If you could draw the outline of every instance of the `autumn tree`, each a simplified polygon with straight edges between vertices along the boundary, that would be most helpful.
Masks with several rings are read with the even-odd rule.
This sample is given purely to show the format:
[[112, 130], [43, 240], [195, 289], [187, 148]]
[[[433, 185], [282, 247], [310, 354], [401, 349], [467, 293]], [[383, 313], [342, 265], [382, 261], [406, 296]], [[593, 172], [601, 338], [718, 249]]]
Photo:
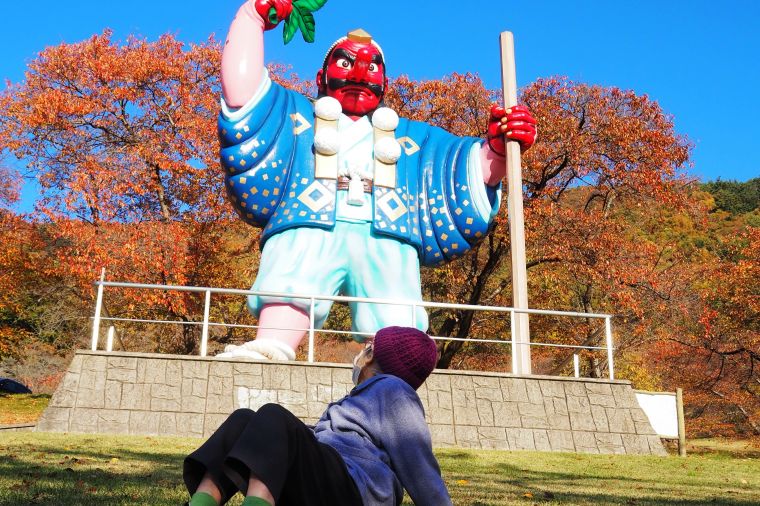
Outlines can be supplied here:
[[[672, 121], [655, 102], [631, 92], [552, 79], [538, 81], [524, 90], [523, 98], [541, 122], [539, 143], [524, 157], [524, 187], [531, 307], [613, 313], [618, 374], [652, 388], [685, 388], [691, 429], [700, 434], [758, 433], [758, 302], [757, 211], [729, 220], [707, 211], [726, 205], [713, 202], [683, 173], [690, 145], [674, 131]], [[425, 272], [426, 298], [478, 304], [511, 305], [509, 246], [504, 213], [494, 232], [474, 254], [445, 268]], [[482, 135], [484, 106], [493, 97], [474, 76], [455, 75], [438, 82], [415, 83], [401, 77], [391, 98], [400, 107], [410, 107], [418, 119], [433, 121], [460, 134]], [[440, 335], [497, 337], [508, 336], [508, 321], [461, 311], [433, 313], [433, 331]], [[533, 338], [541, 342], [594, 345], [604, 342], [600, 327], [589, 322], [532, 317]], [[509, 367], [502, 347], [469, 346], [489, 350], [484, 354], [459, 353], [461, 342], [447, 343], [441, 365]], [[537, 347], [533, 353], [538, 372], [566, 373], [571, 352], [548, 352]], [[753, 209], [754, 183], [713, 184], [705, 187], [727, 201], [726, 191], [739, 196], [745, 212]], [[585, 374], [601, 375], [607, 364], [603, 354], [589, 354]]]
[[218, 47], [214, 41], [184, 50], [182, 44], [167, 35], [155, 43], [133, 38], [121, 46], [111, 41], [109, 31], [81, 43], [64, 44], [46, 49], [29, 66], [23, 83], [12, 86], [2, 94], [3, 147], [19, 158], [38, 179], [43, 191], [40, 207], [50, 218], [74, 218], [88, 223], [140, 221], [170, 221], [190, 217], [197, 219], [218, 214], [221, 200], [213, 173], [207, 168], [214, 166], [215, 148], [208, 135], [213, 132], [218, 88]]
[[691, 286], [691, 296], [683, 311], [691, 317], [673, 318], [671, 335], [664, 336], [652, 345], [649, 353], [655, 369], [659, 371], [667, 388], [683, 387], [685, 391], [689, 429], [693, 435], [760, 435], [760, 316], [760, 228], [749, 225], [740, 234], [733, 231], [734, 224], [730, 224], [724, 229], [725, 237], [713, 237], [715, 242], [704, 249], [715, 253], [692, 265], [695, 272], [695, 279]]
[[[657, 244], [638, 241], [620, 209], [632, 206], [685, 205], [683, 168], [688, 156], [688, 143], [674, 132], [672, 121], [655, 102], [631, 92], [577, 83], [561, 79], [542, 79], [524, 89], [521, 100], [532, 109], [540, 124], [539, 142], [524, 156], [524, 186], [531, 306], [619, 314], [616, 324], [640, 322], [655, 309], [646, 303], [659, 297], [658, 290], [666, 290], [670, 259]], [[414, 118], [435, 123], [462, 135], [484, 135], [487, 106], [496, 94], [485, 89], [477, 76], [455, 75], [439, 81], [414, 83], [405, 78], [396, 80], [388, 101], [403, 112], [411, 108]], [[471, 304], [511, 305], [511, 282], [509, 266], [509, 239], [504, 201], [494, 231], [472, 256], [426, 276], [429, 296]], [[462, 338], [474, 334], [508, 335], [508, 321], [494, 321], [493, 316], [464, 311], [433, 315], [435, 334]], [[591, 325], [580, 325], [584, 336], [574, 336], [572, 321], [539, 324], [536, 318], [535, 334], [562, 335], [558, 340], [596, 346], [604, 335]], [[461, 343], [455, 340], [446, 345], [439, 366], [449, 366]], [[563, 361], [550, 367], [556, 370]]]
[[[25, 273], [25, 266], [23, 260], [25, 252], [19, 249], [26, 240], [24, 221], [13, 213], [0, 209], [0, 255], [0, 359], [7, 357], [19, 357], [20, 345], [30, 337], [30, 328], [21, 315], [20, 302], [17, 297], [19, 293], [18, 286]], [[24, 240], [16, 235], [20, 233]]]
[[[46, 49], [29, 66], [23, 82], [9, 87], [0, 95], [0, 150], [22, 162], [26, 171], [38, 180], [42, 195], [36, 204], [37, 218], [55, 224], [45, 241], [56, 246], [56, 261], [37, 264], [40, 274], [66, 277], [83, 300], [91, 301], [93, 280], [97, 278], [101, 266], [107, 267], [111, 278], [163, 284], [211, 284], [219, 269], [210, 266], [225, 243], [218, 238], [229, 214], [221, 181], [217, 173], [215, 119], [218, 109], [220, 51], [216, 41], [186, 47], [169, 35], [153, 42], [132, 38], [122, 45], [112, 41], [110, 31], [76, 44], [64, 44]], [[170, 293], [149, 294], [167, 310], [164, 316], [188, 321], [195, 299]], [[182, 335], [176, 349], [191, 349], [194, 343], [191, 335]]]
[[20, 230], [23, 237], [24, 220], [15, 214], [10, 209], [19, 199], [20, 178], [16, 171], [6, 165], [0, 164], [0, 239], [0, 296], [0, 360], [7, 357], [18, 357], [21, 344], [31, 335], [19, 317], [19, 305], [15, 297], [18, 292], [19, 277], [24, 270], [22, 258], [17, 248], [21, 243], [20, 239], [15, 233]]

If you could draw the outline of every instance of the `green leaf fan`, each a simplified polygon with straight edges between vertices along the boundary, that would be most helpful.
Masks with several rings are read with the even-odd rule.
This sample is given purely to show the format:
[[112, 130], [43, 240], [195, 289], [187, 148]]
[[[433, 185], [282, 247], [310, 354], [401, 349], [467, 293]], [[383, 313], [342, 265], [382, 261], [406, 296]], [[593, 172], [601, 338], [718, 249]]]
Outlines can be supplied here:
[[[293, 0], [292, 5], [293, 8], [291, 14], [284, 20], [283, 35], [284, 44], [288, 44], [293, 39], [297, 31], [300, 29], [304, 40], [309, 43], [313, 43], [315, 39], [315, 22], [313, 13], [321, 8], [328, 0]], [[275, 9], [273, 7], [269, 12], [269, 18], [271, 23], [277, 23], [277, 17]]]

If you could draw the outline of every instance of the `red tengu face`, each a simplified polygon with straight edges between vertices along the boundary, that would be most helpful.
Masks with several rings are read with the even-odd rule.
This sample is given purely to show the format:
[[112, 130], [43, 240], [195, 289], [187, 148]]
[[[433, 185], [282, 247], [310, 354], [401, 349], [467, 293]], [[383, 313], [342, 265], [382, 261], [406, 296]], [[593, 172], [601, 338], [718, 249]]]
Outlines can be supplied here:
[[317, 73], [317, 82], [320, 92], [336, 99], [341, 103], [344, 113], [353, 116], [362, 116], [375, 110], [382, 99], [387, 83], [382, 55], [376, 46], [370, 43], [360, 43], [349, 40], [345, 40], [338, 44], [332, 51], [327, 59], [325, 67]]

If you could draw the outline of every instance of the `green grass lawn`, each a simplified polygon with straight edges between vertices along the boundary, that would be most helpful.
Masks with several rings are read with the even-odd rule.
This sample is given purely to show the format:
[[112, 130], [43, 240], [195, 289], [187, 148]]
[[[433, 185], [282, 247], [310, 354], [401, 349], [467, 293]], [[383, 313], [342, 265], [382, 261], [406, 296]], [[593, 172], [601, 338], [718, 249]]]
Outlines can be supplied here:
[[[685, 459], [673, 457], [604, 456], [526, 452], [442, 450], [437, 452], [444, 476], [456, 505], [535, 505], [563, 504], [574, 505], [605, 504], [635, 505], [701, 504], [760, 505], [760, 450], [750, 446], [726, 446], [719, 442], [700, 446], [700, 452]], [[74, 435], [14, 432], [0, 434], [0, 505], [39, 504], [74, 505], [182, 504], [187, 496], [181, 481], [182, 458], [199, 444], [199, 440], [178, 438]]]
[[31, 423], [35, 423], [42, 413], [49, 402], [51, 396], [46, 394], [0, 394], [0, 425]]

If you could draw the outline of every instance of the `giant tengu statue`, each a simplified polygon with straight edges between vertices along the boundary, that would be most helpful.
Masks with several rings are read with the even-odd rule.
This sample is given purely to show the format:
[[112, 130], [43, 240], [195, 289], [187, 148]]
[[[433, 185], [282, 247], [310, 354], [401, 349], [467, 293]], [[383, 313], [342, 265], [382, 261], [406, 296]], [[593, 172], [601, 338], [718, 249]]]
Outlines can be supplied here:
[[[354, 296], [421, 302], [419, 267], [438, 265], [463, 255], [486, 234], [500, 203], [501, 181], [507, 169], [504, 154], [504, 134], [527, 150], [536, 140], [535, 120], [524, 106], [508, 109], [492, 106], [487, 139], [455, 136], [435, 126], [402, 118], [382, 104], [387, 85], [386, 64], [381, 46], [360, 29], [332, 44], [316, 76], [319, 97], [316, 102], [271, 81], [264, 66], [263, 33], [291, 15], [292, 0], [250, 0], [242, 6], [232, 24], [223, 53], [222, 70], [223, 99], [219, 127], [221, 161], [226, 173], [226, 188], [236, 210], [247, 223], [263, 228], [261, 260], [253, 291]], [[257, 339], [239, 346], [229, 345], [220, 356], [292, 360], [310, 324], [308, 299], [250, 296], [249, 308], [260, 317]], [[353, 331], [370, 334], [389, 325], [405, 325], [427, 330], [427, 315], [421, 307], [414, 316], [410, 306], [352, 303]], [[315, 301], [315, 325], [320, 328], [329, 314], [331, 301]]]

